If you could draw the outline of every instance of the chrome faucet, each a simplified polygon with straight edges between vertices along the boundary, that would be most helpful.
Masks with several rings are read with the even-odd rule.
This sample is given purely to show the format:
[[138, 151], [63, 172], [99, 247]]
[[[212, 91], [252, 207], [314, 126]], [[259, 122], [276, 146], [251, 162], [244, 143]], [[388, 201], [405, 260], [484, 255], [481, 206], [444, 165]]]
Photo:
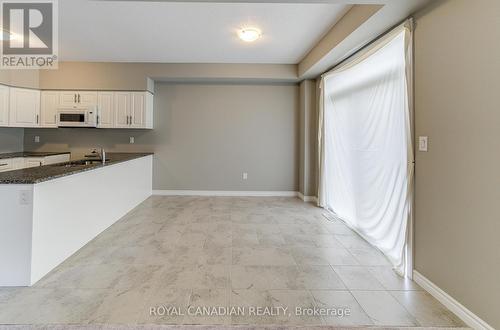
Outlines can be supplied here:
[[107, 163], [106, 162], [106, 150], [105, 152], [104, 148], [100, 148], [98, 152], [98, 149], [96, 148], [94, 149], [93, 149], [90, 155], [85, 155], [85, 157], [95, 157], [97, 156], [102, 163], [103, 164]]

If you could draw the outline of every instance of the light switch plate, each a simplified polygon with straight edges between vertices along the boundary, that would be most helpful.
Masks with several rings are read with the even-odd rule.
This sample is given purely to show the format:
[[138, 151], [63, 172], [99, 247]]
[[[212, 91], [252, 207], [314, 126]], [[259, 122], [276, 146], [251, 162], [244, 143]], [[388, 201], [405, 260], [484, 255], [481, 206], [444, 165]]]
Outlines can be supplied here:
[[419, 136], [419, 151], [423, 152], [427, 152], [428, 150], [428, 137], [426, 136]]
[[40, 143], [40, 137], [39, 136], [35, 136], [34, 138], [34, 142], [36, 143]]
[[135, 142], [135, 138], [134, 137], [130, 137], [130, 141], [129, 139], [130, 143], [130, 144], [134, 144]]

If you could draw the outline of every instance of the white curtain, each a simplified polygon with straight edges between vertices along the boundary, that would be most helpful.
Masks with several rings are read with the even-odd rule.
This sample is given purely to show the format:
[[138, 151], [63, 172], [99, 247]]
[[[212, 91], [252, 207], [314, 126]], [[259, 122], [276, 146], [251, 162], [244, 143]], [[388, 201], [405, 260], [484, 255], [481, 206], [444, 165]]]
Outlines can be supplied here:
[[399, 273], [404, 274], [405, 255], [408, 227], [411, 216], [413, 169], [412, 124], [411, 27], [411, 20], [396, 29], [347, 64], [323, 76], [321, 84], [319, 125], [320, 169], [319, 204], [333, 212], [368, 241], [384, 253]]

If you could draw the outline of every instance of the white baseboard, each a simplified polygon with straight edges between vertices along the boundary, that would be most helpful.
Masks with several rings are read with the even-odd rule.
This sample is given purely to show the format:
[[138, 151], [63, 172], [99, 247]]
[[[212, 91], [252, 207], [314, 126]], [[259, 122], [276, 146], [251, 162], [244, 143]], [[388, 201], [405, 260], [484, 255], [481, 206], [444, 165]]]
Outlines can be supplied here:
[[153, 195], [164, 196], [208, 196], [231, 197], [297, 197], [298, 193], [294, 191], [217, 191], [195, 190], [153, 190]]
[[317, 197], [313, 196], [306, 196], [304, 195], [300, 192], [298, 192], [297, 195], [299, 198], [305, 202], [317, 203]]
[[415, 269], [413, 272], [413, 280], [425, 290], [440, 302], [451, 311], [457, 315], [460, 319], [470, 327], [474, 329], [494, 330], [494, 328], [492, 327], [448, 294], [424, 276], [417, 271]]

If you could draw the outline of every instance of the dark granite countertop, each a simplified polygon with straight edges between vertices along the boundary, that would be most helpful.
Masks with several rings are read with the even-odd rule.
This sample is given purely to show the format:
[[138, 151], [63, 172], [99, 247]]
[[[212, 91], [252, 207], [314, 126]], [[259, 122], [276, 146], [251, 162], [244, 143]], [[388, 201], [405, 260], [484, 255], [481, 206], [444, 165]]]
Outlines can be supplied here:
[[50, 156], [66, 154], [70, 154], [70, 152], [14, 152], [12, 153], [6, 153], [0, 154], [0, 159], [20, 158], [31, 157], [46, 157]]
[[63, 163], [23, 169], [5, 172], [0, 173], [0, 184], [35, 184], [66, 176], [96, 169], [135, 159], [151, 155], [154, 153], [107, 153], [106, 156], [107, 160], [105, 164], [98, 163], [87, 165], [82, 165], [66, 167], [64, 164], [76, 163], [74, 161]]

